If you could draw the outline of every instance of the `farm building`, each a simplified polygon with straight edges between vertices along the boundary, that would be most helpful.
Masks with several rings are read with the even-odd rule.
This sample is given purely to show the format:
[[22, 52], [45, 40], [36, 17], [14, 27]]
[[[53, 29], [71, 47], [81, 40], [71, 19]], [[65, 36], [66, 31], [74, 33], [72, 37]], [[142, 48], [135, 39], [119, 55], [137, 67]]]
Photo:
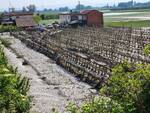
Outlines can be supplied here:
[[103, 13], [96, 10], [83, 10], [85, 11], [81, 11], [80, 13], [70, 12], [72, 13], [63, 13], [59, 15], [60, 21], [60, 23], [67, 24], [77, 24], [81, 25], [94, 26], [102, 27], [103, 25]]
[[33, 13], [27, 12], [15, 12], [13, 13], [6, 13], [3, 15], [3, 19], [1, 20], [1, 24], [4, 25], [17, 25], [15, 26], [25, 28], [28, 27], [32, 27], [37, 26], [37, 25], [33, 18]]

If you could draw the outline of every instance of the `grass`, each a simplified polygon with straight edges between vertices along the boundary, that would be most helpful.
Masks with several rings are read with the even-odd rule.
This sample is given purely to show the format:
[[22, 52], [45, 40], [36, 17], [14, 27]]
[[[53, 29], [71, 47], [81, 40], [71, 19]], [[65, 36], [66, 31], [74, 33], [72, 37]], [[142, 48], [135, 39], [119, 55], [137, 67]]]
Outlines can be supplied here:
[[149, 12], [150, 10], [150, 9], [131, 9], [129, 10], [101, 10], [99, 11], [110, 13], [116, 13], [119, 12], [117, 13], [122, 12]]
[[0, 25], [0, 32], [7, 32], [12, 31], [16, 31], [21, 30], [15, 26], [10, 25], [8, 26]]
[[132, 27], [136, 28], [145, 27], [150, 27], [150, 20], [142, 20], [140, 21], [130, 21], [122, 22], [124, 21], [120, 22], [114, 22], [106, 23], [105, 26], [113, 26], [118, 27], [122, 26], [127, 27]]
[[45, 24], [46, 25], [54, 23], [56, 21], [60, 22], [59, 21], [59, 19], [51, 19], [49, 20], [42, 20], [41, 19], [40, 24]]
[[105, 26], [117, 26], [132, 27], [130, 26], [135, 27], [150, 27], [150, 9], [139, 9], [135, 10], [123, 10], [111, 11], [107, 11], [107, 13], [104, 13], [104, 18]]

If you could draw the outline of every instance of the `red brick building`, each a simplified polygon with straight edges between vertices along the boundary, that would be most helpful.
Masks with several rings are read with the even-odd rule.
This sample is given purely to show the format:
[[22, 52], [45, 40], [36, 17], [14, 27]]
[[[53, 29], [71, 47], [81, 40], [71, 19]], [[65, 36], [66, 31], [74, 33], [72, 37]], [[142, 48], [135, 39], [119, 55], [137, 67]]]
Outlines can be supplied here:
[[86, 11], [81, 11], [81, 14], [84, 15], [85, 15], [87, 26], [97, 26], [102, 27], [104, 23], [103, 20], [103, 12], [100, 12], [96, 10], [84, 10]]
[[103, 12], [101, 12], [97, 10], [83, 10], [85, 11], [81, 11], [80, 13], [68, 13], [60, 14], [60, 22], [62, 23], [66, 23], [64, 24], [69, 23], [67, 24], [72, 23], [78, 23], [83, 25], [92, 26], [103, 27], [104, 22], [103, 21]]

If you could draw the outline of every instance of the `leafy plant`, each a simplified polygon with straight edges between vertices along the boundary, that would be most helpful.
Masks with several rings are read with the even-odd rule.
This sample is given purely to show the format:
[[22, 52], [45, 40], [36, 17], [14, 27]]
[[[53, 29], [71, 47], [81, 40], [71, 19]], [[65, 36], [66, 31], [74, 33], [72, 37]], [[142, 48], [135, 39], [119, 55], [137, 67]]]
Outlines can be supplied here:
[[21, 29], [19, 28], [18, 28], [15, 26], [10, 25], [6, 26], [2, 25], [0, 27], [0, 32], [4, 32], [17, 31]]
[[36, 23], [38, 23], [42, 20], [40, 16], [36, 14], [33, 16], [33, 17]]
[[[138, 64], [134, 65], [129, 63], [126, 61], [123, 62], [123, 63], [116, 66], [112, 69], [112, 75], [106, 83], [100, 90], [100, 96], [95, 98], [90, 102], [88, 102], [84, 103], [82, 107], [78, 107], [74, 104], [70, 104], [69, 107], [68, 111], [70, 111], [72, 113], [150, 113], [150, 64]], [[150, 54], [150, 45], [147, 45], [144, 51], [146, 54]]]
[[10, 47], [11, 43], [10, 43], [9, 39], [0, 38], [1, 43], [6, 47]]
[[13, 69], [13, 67], [8, 65], [7, 59], [3, 51], [3, 48], [0, 44], [0, 112], [3, 113], [29, 113], [29, 112], [31, 105], [31, 97], [27, 94], [29, 90], [30, 85], [29, 84], [29, 79], [25, 77], [21, 77], [17, 72], [17, 69]]
[[121, 105], [109, 98], [107, 97], [101, 96], [99, 97], [95, 97], [92, 101], [88, 102], [87, 102], [84, 104], [83, 105], [81, 108], [77, 107], [76, 105], [71, 103], [70, 105], [69, 103], [68, 110], [69, 111], [72, 113], [125, 113], [123, 107]]
[[147, 56], [148, 55], [150, 54], [150, 44], [146, 45], [146, 47], [144, 48], [144, 52]]
[[[72, 113], [77, 113], [79, 108], [78, 108], [76, 104], [72, 103], [69, 103], [68, 107], [67, 105], [67, 111], [70, 111]], [[79, 113], [80, 113], [80, 112], [79, 111]]]
[[[108, 80], [106, 85], [100, 90], [100, 94], [101, 94], [105, 95], [118, 102], [123, 107], [124, 107], [125, 112], [130, 113], [146, 113], [150, 112], [150, 108], [147, 106], [150, 106], [150, 103], [145, 99], [150, 99], [149, 97], [150, 95], [150, 90], [148, 87], [150, 83], [150, 65], [140, 64], [133, 66], [130, 64], [126, 62], [123, 63], [113, 68], [112, 73], [112, 77]], [[145, 104], [146, 103], [148, 104]]]

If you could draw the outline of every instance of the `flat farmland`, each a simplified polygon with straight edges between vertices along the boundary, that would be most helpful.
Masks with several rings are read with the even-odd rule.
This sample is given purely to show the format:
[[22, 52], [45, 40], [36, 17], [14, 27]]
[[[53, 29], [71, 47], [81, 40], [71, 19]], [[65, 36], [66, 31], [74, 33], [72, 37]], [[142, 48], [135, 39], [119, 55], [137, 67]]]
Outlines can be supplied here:
[[121, 10], [117, 11], [108, 11], [104, 13], [104, 18], [105, 26], [123, 26], [132, 27], [130, 26], [135, 27], [150, 27], [150, 9], [141, 9], [139, 10], [127, 10], [119, 11]]
[[41, 19], [40, 24], [45, 24], [46, 25], [51, 24], [57, 21], [58, 23], [59, 21], [59, 19], [50, 19], [48, 20], [42, 20]]

